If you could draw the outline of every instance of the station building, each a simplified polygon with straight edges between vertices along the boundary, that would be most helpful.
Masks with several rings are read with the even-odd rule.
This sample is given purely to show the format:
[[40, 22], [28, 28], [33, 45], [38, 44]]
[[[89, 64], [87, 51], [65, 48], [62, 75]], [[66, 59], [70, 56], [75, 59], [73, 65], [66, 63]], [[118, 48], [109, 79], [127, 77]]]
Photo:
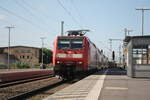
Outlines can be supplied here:
[[[34, 65], [39, 63], [40, 61], [40, 51], [41, 49], [36, 47], [22, 46], [11, 46], [10, 49], [10, 64], [12, 64], [18, 62], [18, 61], [23, 62], [29, 63], [30, 65]], [[8, 47], [1, 47], [0, 50], [0, 64], [3, 65], [7, 65], [8, 55]]]

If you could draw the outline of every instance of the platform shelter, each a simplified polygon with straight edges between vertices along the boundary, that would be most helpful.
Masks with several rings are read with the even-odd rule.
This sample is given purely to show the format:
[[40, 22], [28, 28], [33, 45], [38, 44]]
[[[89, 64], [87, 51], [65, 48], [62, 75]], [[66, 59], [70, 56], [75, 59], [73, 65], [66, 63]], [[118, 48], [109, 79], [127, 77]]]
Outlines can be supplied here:
[[126, 55], [127, 63], [126, 61], [127, 65], [127, 75], [130, 77], [150, 77], [150, 35], [148, 36], [134, 36], [130, 37], [132, 36], [129, 37], [129, 36], [125, 38], [126, 47], [127, 51]]

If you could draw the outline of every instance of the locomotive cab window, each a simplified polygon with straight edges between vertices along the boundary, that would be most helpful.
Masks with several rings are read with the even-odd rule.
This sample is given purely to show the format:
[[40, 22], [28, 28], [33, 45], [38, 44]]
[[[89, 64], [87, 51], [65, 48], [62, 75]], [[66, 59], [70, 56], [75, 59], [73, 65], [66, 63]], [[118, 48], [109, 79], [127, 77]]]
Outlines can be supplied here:
[[71, 49], [82, 49], [83, 43], [83, 39], [72, 39], [71, 44]]
[[82, 49], [83, 45], [83, 38], [74, 38], [70, 39], [66, 38], [61, 39], [62, 38], [58, 39], [58, 49]]
[[61, 49], [69, 49], [70, 47], [70, 40], [68, 39], [59, 39], [58, 42], [58, 48]]

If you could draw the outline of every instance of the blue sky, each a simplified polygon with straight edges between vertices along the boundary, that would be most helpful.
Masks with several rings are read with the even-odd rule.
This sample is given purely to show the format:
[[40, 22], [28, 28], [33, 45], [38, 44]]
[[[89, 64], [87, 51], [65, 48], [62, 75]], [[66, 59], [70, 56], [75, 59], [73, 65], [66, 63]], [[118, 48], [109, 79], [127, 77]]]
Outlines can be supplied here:
[[[136, 11], [135, 8], [150, 8], [150, 0], [0, 0], [0, 47], [7, 46], [8, 44], [8, 30], [5, 26], [15, 25], [15, 28], [11, 30], [11, 45], [23, 45], [28, 46], [41, 47], [41, 42], [40, 37], [46, 37], [45, 42], [45, 47], [49, 48], [53, 48], [53, 42], [56, 36], [60, 34], [60, 23], [63, 19], [64, 23], [65, 21], [64, 28], [65, 31], [75, 29], [90, 29], [91, 31], [87, 35], [100, 49], [104, 49], [105, 53], [108, 54], [109, 43], [108, 38], [115, 38], [124, 39], [124, 28], [135, 30], [130, 35], [141, 35], [141, 11]], [[150, 25], [150, 11], [145, 11], [145, 25], [144, 34], [149, 35], [150, 31], [149, 27]], [[121, 42], [113, 42], [113, 46], [114, 50], [117, 50]], [[67, 11], [64, 10], [58, 1], [60, 1], [63, 5]], [[6, 9], [10, 11], [8, 13]]]

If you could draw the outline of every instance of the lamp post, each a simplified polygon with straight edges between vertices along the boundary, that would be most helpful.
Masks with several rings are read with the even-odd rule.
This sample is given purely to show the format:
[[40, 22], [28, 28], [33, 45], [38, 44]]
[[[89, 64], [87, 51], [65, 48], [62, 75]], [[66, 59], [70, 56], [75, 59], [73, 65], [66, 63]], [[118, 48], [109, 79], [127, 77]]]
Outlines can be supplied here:
[[41, 63], [42, 61], [42, 66], [40, 67], [43, 67], [43, 53], [44, 41], [45, 37], [41, 37], [40, 39], [42, 40], [42, 58]]
[[146, 10], [150, 10], [150, 8], [136, 8], [136, 10], [141, 10], [142, 12], [142, 37], [144, 34], [144, 11]]
[[[146, 10], [150, 10], [150, 8], [136, 8], [136, 10], [141, 10], [142, 12], [142, 37], [144, 34], [144, 11]], [[142, 49], [142, 55], [141, 60], [142, 60], [141, 64], [143, 64], [143, 46]]]
[[16, 28], [13, 26], [7, 26], [4, 28], [7, 28], [9, 32], [8, 33], [8, 66], [7, 66], [9, 70], [10, 68], [10, 32], [12, 28]]

